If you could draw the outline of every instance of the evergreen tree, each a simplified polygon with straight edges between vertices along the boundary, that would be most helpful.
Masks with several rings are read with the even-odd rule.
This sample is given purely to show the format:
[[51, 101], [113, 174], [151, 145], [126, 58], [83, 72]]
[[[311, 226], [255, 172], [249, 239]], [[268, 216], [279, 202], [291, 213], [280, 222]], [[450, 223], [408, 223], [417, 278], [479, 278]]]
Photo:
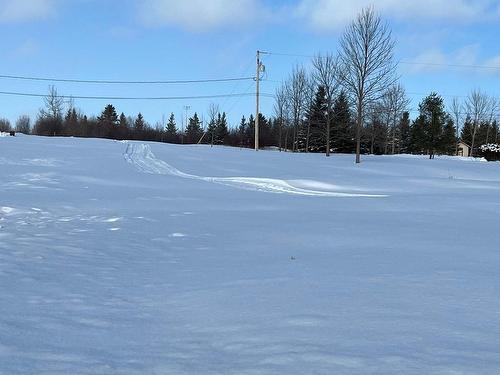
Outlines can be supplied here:
[[128, 137], [129, 133], [129, 123], [127, 118], [123, 112], [120, 115], [118, 122], [118, 138], [121, 139], [125, 139]]
[[254, 114], [251, 114], [248, 119], [248, 125], [246, 128], [246, 139], [248, 143], [248, 147], [253, 147], [253, 146], [255, 142], [255, 119], [253, 115]]
[[309, 147], [309, 152], [325, 152], [326, 144], [326, 119], [327, 103], [325, 90], [323, 86], [318, 86], [315, 95], [315, 97], [306, 113], [306, 121], [310, 124]]
[[217, 123], [217, 118], [212, 118], [209, 123], [207, 129], [207, 142], [211, 144], [213, 146], [214, 143], [216, 143]]
[[220, 113], [218, 115], [216, 127], [215, 132], [215, 142], [218, 144], [223, 144], [227, 137], [229, 133], [228, 129], [226, 115], [224, 111], [222, 115], [222, 117]]
[[78, 115], [75, 108], [71, 107], [72, 108], [69, 108], [65, 116], [63, 124], [63, 134], [68, 135], [81, 135], [79, 134], [78, 123]]
[[456, 129], [454, 123], [452, 119], [448, 117], [444, 126], [441, 140], [440, 152], [447, 155], [454, 155], [456, 151], [456, 145], [457, 141], [456, 136]]
[[342, 153], [350, 153], [355, 151], [354, 138], [348, 99], [346, 93], [342, 91], [336, 99], [334, 103], [332, 117], [331, 145], [335, 152]]
[[238, 130], [239, 143], [240, 147], [244, 146], [248, 146], [248, 143], [250, 142], [246, 142], [246, 131], [247, 125], [245, 116], [242, 116]]
[[496, 144], [498, 144], [499, 138], [499, 128], [498, 124], [496, 120], [494, 120], [492, 124], [492, 142]]
[[412, 123], [410, 135], [411, 137], [410, 151], [415, 154], [422, 154], [426, 152], [426, 142], [425, 125], [421, 117], [419, 117]]
[[400, 153], [407, 153], [411, 151], [411, 128], [410, 123], [409, 112], [404, 112], [399, 124], [400, 142]]
[[188, 127], [187, 125], [186, 132], [186, 142], [189, 143], [194, 144], [192, 143], [197, 143], [202, 136], [203, 134], [203, 130], [201, 126], [201, 123], [196, 112], [195, 112], [193, 116], [189, 120]]
[[261, 113], [259, 113], [259, 132], [260, 142], [261, 147], [268, 147], [274, 144], [272, 136], [272, 131], [270, 123], [268, 119]]
[[435, 152], [441, 152], [443, 148], [443, 134], [445, 125], [449, 118], [449, 115], [445, 112], [443, 99], [437, 93], [433, 93], [420, 102], [419, 109], [420, 114], [416, 121], [417, 126], [422, 127], [424, 133], [422, 142], [431, 159], [434, 158]]
[[470, 146], [472, 143], [473, 126], [473, 122], [470, 116], [467, 116], [465, 120], [464, 125], [461, 130], [461, 135], [460, 137], [462, 141]]
[[141, 133], [145, 130], [146, 124], [143, 115], [140, 113], [138, 113], [137, 117], [134, 122], [134, 129], [136, 133], [136, 135], [140, 137]]
[[170, 143], [177, 143], [178, 141], [178, 136], [176, 123], [174, 114], [172, 113], [171, 113], [166, 126], [165, 131], [166, 137], [166, 141]]
[[116, 127], [118, 123], [118, 116], [116, 110], [114, 106], [110, 104], [108, 104], [103, 111], [101, 115], [97, 118], [97, 122], [99, 127], [99, 133], [101, 137], [108, 138], [115, 138], [116, 134]]

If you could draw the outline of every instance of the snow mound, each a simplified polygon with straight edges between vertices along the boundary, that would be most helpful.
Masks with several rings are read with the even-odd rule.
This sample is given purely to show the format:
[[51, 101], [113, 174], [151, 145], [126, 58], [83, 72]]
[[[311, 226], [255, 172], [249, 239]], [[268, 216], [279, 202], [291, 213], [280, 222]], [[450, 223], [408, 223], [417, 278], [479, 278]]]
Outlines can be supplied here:
[[[189, 174], [183, 172], [156, 157], [148, 144], [142, 144], [128, 143], [124, 155], [125, 160], [134, 166], [138, 170], [143, 173], [175, 176], [188, 179], [193, 179], [220, 184], [237, 188], [273, 193], [278, 193], [307, 196], [328, 197], [356, 197], [379, 198], [387, 197], [386, 195], [370, 194], [362, 194], [358, 193], [308, 189], [294, 185], [294, 181], [290, 181], [272, 178], [250, 177], [206, 177]], [[331, 187], [335, 188], [335, 186], [316, 181], [298, 180], [299, 185], [323, 187]]]

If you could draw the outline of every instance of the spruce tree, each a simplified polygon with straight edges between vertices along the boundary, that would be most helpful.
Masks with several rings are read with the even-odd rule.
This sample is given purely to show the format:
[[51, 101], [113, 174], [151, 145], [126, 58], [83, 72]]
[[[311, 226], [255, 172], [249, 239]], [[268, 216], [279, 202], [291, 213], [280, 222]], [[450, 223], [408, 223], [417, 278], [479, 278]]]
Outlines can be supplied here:
[[63, 126], [63, 134], [68, 135], [78, 136], [79, 135], [78, 122], [78, 116], [75, 108], [74, 107], [70, 107], [67, 112], [64, 119]]
[[350, 153], [355, 151], [354, 136], [350, 112], [349, 104], [346, 93], [342, 91], [336, 99], [334, 103], [332, 117], [332, 134], [331, 143], [335, 152], [342, 153]]
[[118, 123], [118, 138], [120, 139], [124, 139], [128, 138], [129, 134], [129, 127], [130, 125], [127, 118], [123, 112], [120, 115]]
[[116, 127], [118, 123], [118, 116], [116, 110], [114, 106], [109, 103], [105, 108], [101, 114], [97, 119], [97, 121], [99, 128], [99, 136], [107, 138], [116, 138]]
[[440, 150], [443, 154], [450, 155], [454, 155], [456, 151], [456, 145], [457, 141], [456, 136], [456, 129], [453, 120], [450, 118], [448, 118], [444, 127], [441, 140], [441, 145]]
[[470, 146], [472, 143], [473, 126], [473, 122], [470, 116], [467, 116], [465, 120], [464, 125], [461, 130], [461, 137], [460, 135], [461, 141], [462, 141]]
[[310, 124], [309, 147], [309, 152], [325, 152], [326, 144], [326, 114], [327, 108], [326, 93], [323, 86], [318, 86], [315, 95], [315, 97], [306, 113], [306, 121]]
[[166, 141], [170, 143], [177, 143], [178, 139], [177, 129], [176, 124], [175, 117], [173, 113], [171, 113], [166, 126], [165, 131], [166, 137]]
[[246, 140], [246, 131], [247, 125], [245, 116], [242, 116], [238, 130], [238, 134], [240, 145], [240, 147], [250, 144], [248, 143], [244, 140]]
[[216, 143], [217, 119], [211, 119], [208, 125], [207, 130], [207, 142], [212, 146]]
[[443, 146], [443, 135], [445, 124], [449, 119], [449, 115], [445, 112], [443, 99], [437, 93], [433, 93], [420, 102], [419, 109], [420, 114], [415, 123], [415, 124], [423, 129], [423, 139], [418, 141], [423, 143], [422, 144], [428, 153], [430, 158], [433, 159], [436, 152], [442, 152]]
[[136, 139], [143, 139], [144, 137], [144, 133], [146, 126], [146, 124], [143, 116], [142, 113], [138, 113], [137, 117], [133, 120], [133, 138]]
[[195, 112], [193, 116], [189, 120], [188, 127], [187, 125], [186, 132], [186, 142], [189, 143], [194, 144], [192, 143], [197, 143], [203, 134], [203, 130], [201, 126], [201, 123], [196, 112]]
[[227, 137], [229, 133], [228, 129], [226, 115], [224, 111], [222, 115], [218, 115], [216, 127], [215, 132], [215, 142], [218, 144], [223, 144]]
[[404, 112], [399, 124], [400, 142], [400, 153], [407, 153], [411, 151], [411, 128], [410, 123], [409, 112], [405, 111], [407, 112]]
[[249, 117], [248, 120], [248, 125], [246, 128], [246, 139], [248, 143], [249, 148], [250, 147], [254, 144], [255, 140], [255, 119], [252, 113]]

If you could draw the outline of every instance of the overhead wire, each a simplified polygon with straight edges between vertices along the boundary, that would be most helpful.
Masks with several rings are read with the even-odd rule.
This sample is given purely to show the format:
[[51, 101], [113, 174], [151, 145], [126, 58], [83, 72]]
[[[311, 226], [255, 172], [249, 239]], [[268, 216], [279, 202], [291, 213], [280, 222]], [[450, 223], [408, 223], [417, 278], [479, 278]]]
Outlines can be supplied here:
[[181, 80], [164, 80], [142, 81], [133, 81], [111, 80], [103, 80], [91, 79], [93, 80], [75, 79], [57, 78], [26, 76], [12, 75], [0, 74], [0, 79], [24, 80], [31, 81], [56, 82], [67, 83], [101, 84], [140, 84], [144, 85], [151, 84], [181, 84], [204, 83], [216, 83], [229, 82], [253, 80], [255, 77], [235, 77], [225, 78], [203, 79]]
[[[197, 99], [225, 98], [230, 97], [234, 97], [251, 96], [255, 94], [249, 93], [235, 93], [233, 94], [222, 94], [208, 95], [186, 96], [169, 96], [147, 97], [134, 97], [112, 96], [86, 96], [64, 95], [54, 95], [57, 97], [65, 99], [110, 100], [174, 100]], [[44, 94], [20, 92], [0, 91], [0, 95], [22, 96], [29, 97], [46, 97], [49, 95]], [[274, 97], [274, 95], [270, 94], [263, 93], [262, 96], [265, 97]]]

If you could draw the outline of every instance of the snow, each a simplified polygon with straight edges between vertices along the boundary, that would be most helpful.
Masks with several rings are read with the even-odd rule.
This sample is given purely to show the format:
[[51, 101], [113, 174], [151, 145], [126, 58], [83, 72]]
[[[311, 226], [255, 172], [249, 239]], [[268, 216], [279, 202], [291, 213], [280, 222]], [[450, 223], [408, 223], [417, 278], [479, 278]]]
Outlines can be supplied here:
[[492, 152], [496, 153], [500, 152], [500, 145], [498, 144], [484, 144], [486, 145], [482, 145], [480, 148], [482, 152]]
[[352, 155], [309, 155], [200, 146], [188, 146], [86, 139], [19, 136], [0, 139], [0, 374], [452, 374], [495, 374], [500, 372], [500, 253], [498, 249], [498, 220], [500, 180], [500, 163], [476, 163], [461, 159], [400, 156], [365, 156], [361, 166], [354, 165]]

